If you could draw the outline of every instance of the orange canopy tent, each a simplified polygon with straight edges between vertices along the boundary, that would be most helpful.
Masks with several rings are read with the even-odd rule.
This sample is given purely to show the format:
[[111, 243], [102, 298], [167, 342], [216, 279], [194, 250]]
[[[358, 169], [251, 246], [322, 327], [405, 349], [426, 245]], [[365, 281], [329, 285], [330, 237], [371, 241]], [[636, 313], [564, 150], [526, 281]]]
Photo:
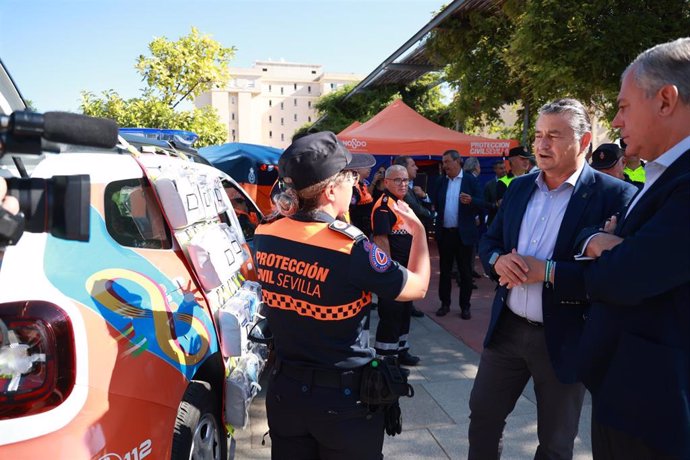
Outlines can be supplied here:
[[358, 126], [353, 123], [340, 133], [338, 137], [352, 153], [367, 153], [377, 155], [420, 155], [441, 156], [445, 150], [456, 149], [462, 156], [500, 156], [507, 155], [508, 150], [519, 145], [518, 141], [493, 139], [463, 134], [441, 126], [425, 118], [400, 100], [396, 100], [368, 121]]

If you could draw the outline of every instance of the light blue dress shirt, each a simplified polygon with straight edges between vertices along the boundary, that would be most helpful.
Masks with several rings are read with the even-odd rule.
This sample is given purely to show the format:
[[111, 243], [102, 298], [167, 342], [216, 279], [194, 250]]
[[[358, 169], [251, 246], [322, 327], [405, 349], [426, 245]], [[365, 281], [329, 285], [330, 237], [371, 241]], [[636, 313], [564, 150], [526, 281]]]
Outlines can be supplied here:
[[[550, 190], [544, 181], [544, 173], [540, 171], [535, 180], [537, 189], [530, 198], [520, 227], [517, 251], [521, 255], [534, 257], [538, 259], [545, 260], [552, 257], [558, 235], [566, 209], [575, 187], [584, 167], [584, 161], [580, 166], [568, 179], [555, 189]], [[508, 307], [516, 314], [536, 322], [543, 322], [542, 299], [543, 282], [538, 282], [515, 287], [509, 291], [507, 302]]]

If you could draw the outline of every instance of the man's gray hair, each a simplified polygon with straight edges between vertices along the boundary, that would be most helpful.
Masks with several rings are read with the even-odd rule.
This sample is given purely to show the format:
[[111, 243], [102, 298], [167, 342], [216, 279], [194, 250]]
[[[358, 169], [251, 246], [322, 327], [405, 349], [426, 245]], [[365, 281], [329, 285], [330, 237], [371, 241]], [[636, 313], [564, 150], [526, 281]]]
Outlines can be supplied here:
[[396, 172], [404, 172], [407, 176], [407, 170], [405, 166], [399, 165], [394, 165], [388, 167], [385, 172], [385, 178], [388, 178]]
[[663, 85], [671, 84], [677, 87], [680, 100], [686, 105], [690, 105], [690, 36], [669, 42], [657, 45], [639, 54], [633, 62], [624, 71], [622, 78], [629, 72], [633, 71], [633, 77], [638, 87], [644, 91], [647, 97], [653, 97]]
[[578, 142], [586, 132], [591, 132], [591, 124], [589, 116], [584, 106], [578, 100], [570, 98], [564, 98], [546, 104], [539, 109], [539, 115], [560, 114], [564, 113], [568, 115], [568, 120], [570, 125], [573, 130]]
[[468, 157], [464, 162], [463, 166], [463, 170], [470, 173], [474, 172], [480, 165], [479, 160], [475, 157]]

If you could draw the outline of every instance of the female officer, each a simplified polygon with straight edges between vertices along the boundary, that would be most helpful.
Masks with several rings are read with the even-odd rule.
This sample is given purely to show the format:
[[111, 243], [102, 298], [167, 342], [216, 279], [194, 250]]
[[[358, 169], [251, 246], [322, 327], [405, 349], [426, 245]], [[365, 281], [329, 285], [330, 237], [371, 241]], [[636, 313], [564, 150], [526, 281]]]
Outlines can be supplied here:
[[374, 166], [370, 155], [352, 155], [331, 132], [321, 132], [297, 139], [285, 150], [279, 161], [283, 189], [274, 199], [277, 211], [255, 231], [256, 256], [269, 326], [273, 334], [276, 359], [269, 384], [266, 400], [273, 459], [382, 459], [384, 420], [383, 410], [372, 411], [358, 400], [362, 369], [375, 355], [362, 331], [373, 291], [381, 297], [404, 301], [423, 298], [428, 287], [430, 272], [428, 249], [423, 225], [404, 202], [398, 201], [396, 211], [401, 215], [413, 236], [410, 262], [406, 270], [364, 237], [361, 231], [339, 219], [349, 208], [353, 185], [358, 179], [355, 169]]

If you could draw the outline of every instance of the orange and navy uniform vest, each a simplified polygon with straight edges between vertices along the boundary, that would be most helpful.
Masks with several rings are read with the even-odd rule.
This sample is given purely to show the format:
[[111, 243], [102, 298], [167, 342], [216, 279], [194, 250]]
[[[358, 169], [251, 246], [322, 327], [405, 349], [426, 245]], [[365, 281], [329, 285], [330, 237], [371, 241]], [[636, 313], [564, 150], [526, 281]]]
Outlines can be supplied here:
[[388, 238], [392, 259], [407, 267], [412, 241], [412, 235], [405, 230], [403, 219], [394, 211], [391, 205], [397, 198], [391, 194], [386, 190], [373, 206], [371, 217], [373, 235], [386, 235]]
[[255, 234], [255, 253], [259, 279], [262, 285], [263, 299], [267, 307], [268, 323], [274, 338], [275, 351], [278, 357], [286, 361], [319, 368], [355, 368], [365, 364], [375, 355], [362, 334], [365, 319], [370, 307], [372, 291], [384, 298], [396, 298], [401, 291], [406, 277], [405, 270], [369, 241], [355, 227], [333, 219], [323, 212], [310, 217], [282, 218], [271, 223], [259, 225]]
[[353, 186], [353, 192], [351, 202], [349, 209], [349, 218], [350, 222], [362, 231], [367, 237], [371, 232], [371, 211], [373, 204], [373, 198], [368, 189], [368, 182], [361, 180]]

